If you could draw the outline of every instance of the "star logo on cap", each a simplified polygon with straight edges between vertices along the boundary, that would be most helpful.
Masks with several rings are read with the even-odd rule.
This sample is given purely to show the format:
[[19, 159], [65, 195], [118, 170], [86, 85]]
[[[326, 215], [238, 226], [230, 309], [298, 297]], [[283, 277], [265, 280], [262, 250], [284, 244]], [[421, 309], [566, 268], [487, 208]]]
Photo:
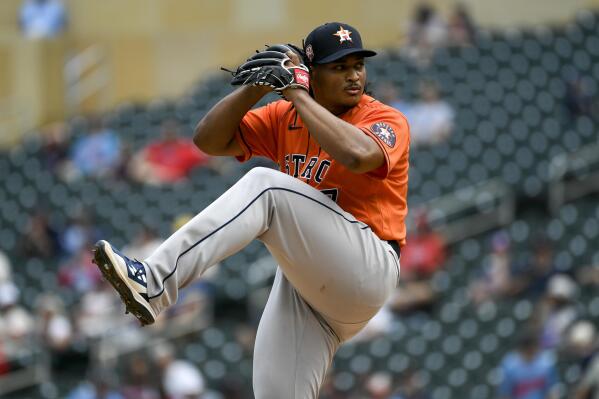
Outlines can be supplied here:
[[341, 43], [345, 42], [343, 41], [348, 41], [353, 42], [351, 37], [350, 36], [352, 32], [343, 28], [341, 25], [340, 28], [336, 33], [332, 34], [339, 37], [340, 44]]

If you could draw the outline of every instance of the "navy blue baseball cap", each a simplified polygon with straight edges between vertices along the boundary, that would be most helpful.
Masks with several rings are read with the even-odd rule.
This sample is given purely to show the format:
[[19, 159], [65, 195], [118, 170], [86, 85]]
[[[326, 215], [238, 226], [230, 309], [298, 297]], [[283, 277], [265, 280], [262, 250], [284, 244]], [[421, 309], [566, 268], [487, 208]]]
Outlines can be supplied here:
[[365, 57], [375, 56], [377, 52], [363, 48], [360, 34], [355, 28], [347, 24], [338, 22], [330, 22], [322, 25], [314, 29], [307, 37], [304, 41], [304, 52], [309, 63], [322, 64], [332, 62], [350, 54], [359, 54]]

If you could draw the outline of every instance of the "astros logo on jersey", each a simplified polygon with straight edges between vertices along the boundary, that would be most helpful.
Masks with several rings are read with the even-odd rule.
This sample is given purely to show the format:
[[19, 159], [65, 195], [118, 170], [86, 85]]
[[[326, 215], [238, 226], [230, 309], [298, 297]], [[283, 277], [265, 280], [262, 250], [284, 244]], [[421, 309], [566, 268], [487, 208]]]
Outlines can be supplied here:
[[353, 42], [352, 38], [350, 36], [352, 32], [348, 30], [346, 30], [341, 26], [340, 26], [338, 31], [332, 35], [338, 36], [339, 38], [340, 43], [344, 43], [342, 42], [347, 41]]
[[396, 140], [396, 136], [391, 126], [383, 122], [377, 122], [371, 126], [371, 131], [379, 138], [388, 146], [392, 148], [395, 144]]

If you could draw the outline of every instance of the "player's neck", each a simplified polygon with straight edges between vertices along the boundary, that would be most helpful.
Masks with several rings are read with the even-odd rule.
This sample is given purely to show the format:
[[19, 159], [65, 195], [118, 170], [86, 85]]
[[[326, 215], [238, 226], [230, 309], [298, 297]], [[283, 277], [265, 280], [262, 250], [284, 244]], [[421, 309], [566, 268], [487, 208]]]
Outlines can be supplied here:
[[327, 104], [323, 102], [318, 103], [334, 115], [339, 116], [344, 114], [356, 106], [357, 104], [353, 105], [335, 104]]

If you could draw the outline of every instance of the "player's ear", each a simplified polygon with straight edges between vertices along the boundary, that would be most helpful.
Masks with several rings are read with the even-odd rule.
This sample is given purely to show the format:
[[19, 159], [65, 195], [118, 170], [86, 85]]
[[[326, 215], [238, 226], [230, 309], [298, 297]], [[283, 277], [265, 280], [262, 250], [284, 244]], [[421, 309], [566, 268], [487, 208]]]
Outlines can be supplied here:
[[312, 78], [318, 74], [319, 66], [319, 65], [311, 63], [306, 65], [309, 69], [311, 79]]

